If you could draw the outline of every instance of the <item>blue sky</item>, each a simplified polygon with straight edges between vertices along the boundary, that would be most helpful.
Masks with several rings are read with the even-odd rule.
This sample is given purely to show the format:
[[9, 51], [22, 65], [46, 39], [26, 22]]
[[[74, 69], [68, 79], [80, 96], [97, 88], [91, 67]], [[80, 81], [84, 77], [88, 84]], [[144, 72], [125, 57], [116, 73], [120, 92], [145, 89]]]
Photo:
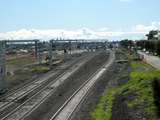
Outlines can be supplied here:
[[[150, 29], [155, 28], [159, 28], [160, 22], [160, 15], [159, 13], [160, 9], [159, 4], [160, 6], [160, 0], [0, 0], [0, 33], [3, 33], [13, 31], [21, 31], [19, 30], [25, 31], [33, 29], [40, 30], [53, 29], [51, 30], [59, 29], [68, 30], [72, 31], [83, 28], [87, 28], [87, 32], [91, 30], [95, 31], [100, 30], [105, 28], [106, 32], [135, 32], [138, 25], [145, 29], [144, 31]], [[135, 31], [133, 30], [135, 27]]]

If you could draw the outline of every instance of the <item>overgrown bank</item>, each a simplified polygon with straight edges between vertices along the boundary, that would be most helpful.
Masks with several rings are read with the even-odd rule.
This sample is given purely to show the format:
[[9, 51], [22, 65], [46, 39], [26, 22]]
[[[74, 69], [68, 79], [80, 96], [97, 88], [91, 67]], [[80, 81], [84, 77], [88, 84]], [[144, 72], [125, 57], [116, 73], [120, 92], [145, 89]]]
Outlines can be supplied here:
[[[93, 112], [91, 114], [91, 119], [94, 120], [140, 120], [144, 119], [151, 120], [157, 120], [158, 118], [157, 114], [158, 110], [157, 106], [156, 105], [154, 96], [155, 94], [153, 90], [153, 82], [155, 78], [159, 78], [160, 76], [160, 71], [157, 70], [151, 67], [151, 66], [140, 61], [134, 61], [132, 56], [129, 57], [130, 64], [132, 69], [129, 75], [130, 80], [127, 83], [123, 84], [118, 84], [120, 79], [122, 79], [122, 77], [117, 79], [116, 78], [117, 84], [116, 86], [112, 86], [111, 88], [106, 90], [104, 94], [101, 98], [97, 106]], [[125, 76], [124, 79], [126, 79]]]

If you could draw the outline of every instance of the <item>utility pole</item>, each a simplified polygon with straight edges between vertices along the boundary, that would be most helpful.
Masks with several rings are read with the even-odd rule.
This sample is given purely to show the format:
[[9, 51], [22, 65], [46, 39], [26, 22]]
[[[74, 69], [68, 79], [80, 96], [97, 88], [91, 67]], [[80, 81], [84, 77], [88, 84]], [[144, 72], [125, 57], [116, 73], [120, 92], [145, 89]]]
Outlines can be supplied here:
[[5, 54], [5, 50], [6, 42], [4, 41], [0, 41], [0, 93], [3, 93], [6, 89], [6, 83], [5, 79], [6, 73], [6, 63]]
[[37, 52], [38, 55], [37, 60], [38, 58], [38, 63], [41, 64], [42, 64], [42, 53], [43, 55], [42, 51], [43, 53], [42, 47], [42, 43], [38, 42], [37, 47], [38, 45], [37, 50], [38, 54]]
[[35, 41], [35, 57], [38, 62], [38, 41]]
[[72, 44], [70, 40], [69, 43], [69, 49], [71, 55], [72, 48]]
[[52, 51], [53, 47], [52, 49], [53, 44], [53, 40], [50, 40], [49, 45], [49, 63], [51, 68], [52, 64], [53, 56], [52, 54], [54, 53]]

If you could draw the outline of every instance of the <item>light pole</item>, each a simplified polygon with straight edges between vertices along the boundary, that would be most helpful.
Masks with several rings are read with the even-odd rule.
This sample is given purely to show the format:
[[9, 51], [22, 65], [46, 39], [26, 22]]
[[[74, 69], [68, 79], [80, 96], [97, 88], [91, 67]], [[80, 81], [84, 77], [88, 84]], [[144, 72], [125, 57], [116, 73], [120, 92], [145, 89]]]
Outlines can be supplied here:
[[5, 79], [6, 75], [6, 65], [5, 52], [5, 46], [6, 42], [4, 41], [0, 41], [0, 93], [3, 93], [6, 89], [6, 83]]

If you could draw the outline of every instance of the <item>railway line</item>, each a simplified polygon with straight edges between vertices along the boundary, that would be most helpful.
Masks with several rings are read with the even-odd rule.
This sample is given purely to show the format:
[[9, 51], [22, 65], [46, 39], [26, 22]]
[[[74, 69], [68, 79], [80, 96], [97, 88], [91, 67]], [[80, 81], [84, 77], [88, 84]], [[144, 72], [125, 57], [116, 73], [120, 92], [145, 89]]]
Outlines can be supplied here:
[[[44, 82], [50, 78], [54, 76], [63, 73], [61, 72], [65, 72], [62, 70], [66, 70], [79, 61], [80, 61], [84, 58], [81, 57], [81, 58], [73, 60], [74, 61], [67, 62], [63, 64], [57, 68], [55, 69], [57, 70], [53, 70], [49, 72], [37, 79], [33, 80], [33, 81], [26, 84], [22, 86], [17, 89], [10, 91], [9, 94], [5, 95], [0, 97], [0, 101], [4, 101], [5, 100], [6, 102], [6, 98], [10, 98], [8, 97], [9, 95], [12, 99], [12, 96], [14, 93], [20, 96], [21, 96], [22, 93], [23, 95], [23, 89], [31, 89], [34, 85], [32, 84], [40, 84]], [[86, 55], [82, 56], [85, 57], [85, 56]]]
[[[21, 120], [26, 118], [27, 117], [40, 106], [48, 99], [52, 96], [58, 87], [59, 86], [63, 84], [67, 78], [68, 78], [78, 70], [78, 69], [95, 56], [99, 54], [100, 53], [94, 53], [91, 57], [86, 57], [89, 55], [84, 56], [81, 58], [73, 62], [68, 66], [69, 68], [64, 71], [64, 72], [57, 76], [56, 77], [57, 72], [51, 75], [47, 75], [47, 79], [40, 79], [42, 80], [32, 82], [32, 84], [29, 84], [25, 90], [21, 88], [19, 92], [14, 92], [10, 95], [6, 96], [5, 100], [8, 100], [8, 102], [5, 101], [0, 103], [6, 103], [0, 105], [0, 111], [1, 109], [0, 115], [0, 119], [3, 120]], [[91, 87], [95, 84], [97, 80], [107, 69], [107, 67], [111, 65], [114, 59], [114, 53], [110, 51], [110, 56], [108, 61], [97, 70], [89, 76], [89, 80], [87, 77], [86, 80], [82, 83], [84, 84], [79, 85], [78, 90], [76, 88], [74, 92], [58, 110], [50, 119], [51, 120], [55, 119], [58, 120], [66, 120], [71, 117], [72, 114], [76, 108], [87, 94]], [[56, 76], [54, 80], [50, 78], [54, 77], [52, 76]], [[59, 117], [59, 116], [63, 116], [64, 118]], [[35, 87], [38, 86], [40, 87]]]
[[85, 97], [89, 91], [94, 85], [102, 75], [108, 68], [113, 62], [115, 58], [115, 56], [113, 52], [111, 52], [110, 55], [110, 57], [107, 63], [103, 64], [105, 65], [103, 66], [96, 71], [93, 75], [89, 77], [89, 79], [84, 82], [68, 99], [57, 111], [50, 119], [51, 120], [67, 120], [71, 119], [72, 115], [77, 107], [78, 107]]
[[[5, 119], [11, 119], [9, 118], [16, 120], [20, 119], [26, 114], [36, 108], [37, 104], [42, 102], [50, 96], [53, 91], [54, 93], [55, 88], [63, 82], [63, 81], [77, 70], [87, 61], [93, 57], [94, 56], [90, 57], [84, 56], [83, 57], [79, 59], [74, 61], [69, 65], [66, 66], [66, 68], [70, 68], [60, 73], [62, 74], [56, 75], [61, 71], [58, 71], [54, 73], [48, 74], [43, 78], [39, 80], [34, 81], [31, 83], [19, 89], [14, 92], [9, 94], [1, 99], [0, 106], [0, 117], [2, 120]], [[53, 81], [53, 76], [56, 77]], [[26, 98], [27, 96], [27, 100]]]

